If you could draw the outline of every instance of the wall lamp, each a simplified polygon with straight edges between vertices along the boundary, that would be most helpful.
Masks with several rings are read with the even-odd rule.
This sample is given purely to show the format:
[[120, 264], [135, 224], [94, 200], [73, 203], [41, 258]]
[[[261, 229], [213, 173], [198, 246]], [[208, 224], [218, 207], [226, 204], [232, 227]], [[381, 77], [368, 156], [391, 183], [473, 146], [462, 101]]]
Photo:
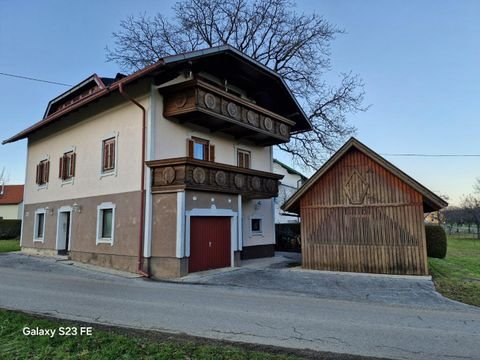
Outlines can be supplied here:
[[75, 202], [72, 206], [73, 211], [77, 213], [81, 213], [82, 209], [82, 208], [79, 204]]

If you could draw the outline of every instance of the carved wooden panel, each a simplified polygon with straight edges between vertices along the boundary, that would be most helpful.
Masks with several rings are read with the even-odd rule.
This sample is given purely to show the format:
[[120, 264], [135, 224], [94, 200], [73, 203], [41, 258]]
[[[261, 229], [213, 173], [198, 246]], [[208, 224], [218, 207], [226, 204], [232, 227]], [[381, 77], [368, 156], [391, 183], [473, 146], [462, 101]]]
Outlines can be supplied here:
[[[291, 128], [295, 123], [290, 120], [239, 97], [226, 92], [216, 87], [199, 80], [196, 80], [180, 86], [173, 86], [169, 88], [161, 90], [165, 92], [164, 99], [164, 116], [168, 118], [186, 116], [182, 119], [186, 121], [193, 121], [194, 116], [188, 117], [189, 114], [204, 113], [203, 119], [207, 119], [209, 115], [213, 117], [218, 121], [223, 121], [258, 132], [276, 139], [275, 143], [285, 142], [289, 141]], [[211, 127], [216, 122], [202, 121], [201, 126]], [[221, 131], [229, 131], [224, 129]]]
[[152, 185], [153, 191], [161, 191], [176, 188], [184, 188], [217, 192], [240, 194], [250, 198], [268, 198], [278, 196], [278, 181], [282, 176], [274, 174], [222, 164], [215, 163], [185, 158], [171, 159], [147, 162], [147, 164], [152, 170]]

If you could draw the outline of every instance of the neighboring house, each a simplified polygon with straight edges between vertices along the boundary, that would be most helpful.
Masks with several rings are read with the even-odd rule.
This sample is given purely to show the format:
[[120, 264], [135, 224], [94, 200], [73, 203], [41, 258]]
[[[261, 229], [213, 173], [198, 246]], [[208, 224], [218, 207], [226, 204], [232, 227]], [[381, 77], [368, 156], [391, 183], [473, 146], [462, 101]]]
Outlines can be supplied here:
[[301, 215], [302, 262], [303, 268], [339, 271], [424, 275], [428, 275], [425, 230], [423, 219], [425, 212], [437, 211], [449, 204], [370, 149], [352, 137], [286, 202], [283, 208]]
[[291, 132], [310, 130], [311, 125], [282, 79], [274, 72], [229, 46], [223, 46], [168, 57], [128, 76], [120, 75], [112, 79], [93, 75], [51, 101], [42, 120], [3, 142], [8, 143], [28, 138], [28, 149], [22, 250], [27, 253], [67, 254], [74, 260], [140, 273], [160, 278], [183, 276], [190, 272], [239, 264], [239, 259], [273, 255], [275, 239], [273, 198], [278, 195], [278, 182], [282, 177], [273, 173], [272, 145], [289, 142]]
[[432, 212], [424, 214], [424, 222], [427, 224], [438, 225], [442, 224], [441, 223], [440, 219], [441, 215], [440, 211], [434, 211], [436, 212]]
[[280, 181], [278, 192], [278, 195], [275, 199], [275, 224], [286, 223], [299, 223], [299, 218], [298, 214], [290, 213], [284, 211], [280, 208], [283, 203], [295, 193], [298, 189], [308, 178], [294, 169], [274, 158], [273, 163], [273, 173], [281, 175], [284, 177]]
[[0, 220], [5, 219], [15, 219], [17, 220], [22, 218], [23, 204], [23, 199], [24, 185], [0, 185]]

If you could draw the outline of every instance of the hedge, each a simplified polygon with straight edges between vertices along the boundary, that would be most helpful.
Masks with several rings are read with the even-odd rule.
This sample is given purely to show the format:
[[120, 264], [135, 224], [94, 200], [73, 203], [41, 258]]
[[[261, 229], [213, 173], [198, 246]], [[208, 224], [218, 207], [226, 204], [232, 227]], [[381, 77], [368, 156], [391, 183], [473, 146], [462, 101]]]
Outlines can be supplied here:
[[427, 248], [427, 253], [428, 257], [438, 258], [442, 259], [445, 258], [447, 251], [447, 238], [446, 234], [444, 230], [441, 226], [435, 225], [425, 225], [426, 238]]
[[0, 220], [0, 240], [18, 239], [20, 238], [21, 228], [21, 220], [13, 220], [8, 219], [4, 220]]

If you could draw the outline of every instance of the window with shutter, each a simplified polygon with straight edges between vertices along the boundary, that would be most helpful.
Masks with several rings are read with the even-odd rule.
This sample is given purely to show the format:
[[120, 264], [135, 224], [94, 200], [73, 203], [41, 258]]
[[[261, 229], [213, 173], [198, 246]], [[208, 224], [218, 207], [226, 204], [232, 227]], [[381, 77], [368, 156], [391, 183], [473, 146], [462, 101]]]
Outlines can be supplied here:
[[237, 166], [244, 168], [250, 168], [251, 166], [251, 156], [250, 152], [245, 150], [239, 149], [237, 149]]
[[36, 183], [40, 186], [47, 184], [49, 180], [49, 161], [47, 160], [43, 160], [37, 165], [36, 174]]
[[114, 170], [115, 168], [115, 148], [116, 142], [115, 138], [108, 138], [110, 139], [103, 140], [103, 146], [102, 167], [102, 171], [105, 172], [109, 172]]
[[214, 161], [215, 154], [214, 145], [210, 145], [209, 141], [207, 140], [195, 137], [190, 138], [192, 139], [187, 139], [187, 145], [188, 157], [195, 159], [200, 160]]
[[76, 154], [72, 151], [65, 153], [64, 154], [60, 159], [59, 166], [59, 176], [63, 181], [72, 179], [74, 177], [75, 169], [75, 162]]

